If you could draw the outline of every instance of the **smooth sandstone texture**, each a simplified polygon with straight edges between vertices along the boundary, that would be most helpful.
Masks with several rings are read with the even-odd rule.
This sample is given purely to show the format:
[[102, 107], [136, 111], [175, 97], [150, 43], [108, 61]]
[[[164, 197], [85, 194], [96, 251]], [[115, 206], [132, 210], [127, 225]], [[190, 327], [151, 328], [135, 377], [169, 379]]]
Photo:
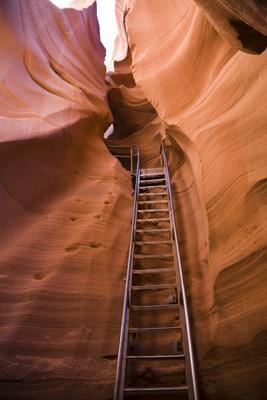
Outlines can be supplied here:
[[132, 201], [132, 189], [130, 176], [110, 154], [102, 142], [103, 133], [112, 119], [106, 99], [107, 88], [105, 84], [104, 51], [99, 39], [95, 4], [82, 12], [71, 10], [59, 10], [48, 1], [1, 0], [0, 71], [0, 219], [1, 223], [0, 246], [0, 400], [73, 399], [108, 399], [112, 395], [119, 335], [120, 320]]
[[114, 137], [119, 138], [123, 138], [138, 131], [144, 127], [146, 127], [158, 119], [157, 113], [151, 104], [145, 97], [140, 87], [138, 87], [135, 83], [131, 69], [132, 61], [130, 51], [126, 58], [121, 63], [115, 62], [115, 71], [107, 74], [106, 80], [109, 88], [108, 97], [111, 110], [113, 114]]
[[105, 101], [106, 89], [103, 78], [105, 73], [105, 68], [103, 64], [104, 50], [99, 40], [98, 26], [96, 22], [96, 9], [95, 5], [81, 12], [70, 9], [60, 11], [47, 0], [39, 2], [31, 0], [24, 1], [14, 0], [12, 2], [6, 1], [1, 2], [1, 13], [3, 24], [1, 24], [1, 78], [0, 88], [1, 120], [0, 141], [7, 141], [46, 136], [79, 121], [84, 118], [93, 120], [100, 115], [104, 124], [108, 124], [111, 119], [107, 105]]
[[[124, 21], [132, 60], [131, 71], [138, 89], [156, 111], [165, 128], [164, 133], [161, 124], [153, 135], [146, 134], [149, 125], [143, 127], [122, 141], [146, 146], [147, 139], [154, 153], [161, 140], [165, 142], [170, 160], [183, 262], [190, 300], [199, 375], [200, 392], [203, 399], [252, 399], [263, 400], [267, 391], [265, 375], [266, 365], [266, 287], [267, 187], [266, 134], [267, 126], [266, 107], [267, 61], [266, 50], [246, 47], [229, 24], [229, 15], [251, 24], [252, 28], [266, 35], [266, 14], [264, 23], [263, 14], [265, 7], [257, 2], [229, 2], [190, 1], [130, 1], [118, 3], [119, 20]], [[120, 108], [131, 109], [131, 98], [124, 95], [130, 91], [124, 80], [116, 81], [121, 98]], [[254, 32], [247, 31], [246, 36], [249, 46], [255, 40]], [[261, 55], [246, 54], [260, 52]], [[121, 129], [117, 126], [118, 137]]]
[[[0, 98], [0, 209], [1, 229], [0, 246], [0, 399], [76, 399], [107, 400], [112, 398], [130, 222], [132, 188], [129, 175], [107, 151], [101, 137], [112, 119], [106, 100], [104, 53], [99, 38], [94, 5], [84, 11], [58, 10], [46, 0], [3, 0], [0, 6], [1, 39]], [[107, 77], [110, 106], [114, 115], [115, 130], [112, 139], [122, 143], [140, 145], [143, 164], [148, 167], [158, 165], [160, 143], [165, 142], [170, 163], [181, 250], [191, 310], [201, 398], [207, 400], [263, 400], [267, 391], [265, 375], [266, 323], [266, 214], [267, 198], [266, 127], [266, 95], [265, 6], [257, 1], [233, 1], [117, 0], [120, 33], [115, 51], [115, 71]]]

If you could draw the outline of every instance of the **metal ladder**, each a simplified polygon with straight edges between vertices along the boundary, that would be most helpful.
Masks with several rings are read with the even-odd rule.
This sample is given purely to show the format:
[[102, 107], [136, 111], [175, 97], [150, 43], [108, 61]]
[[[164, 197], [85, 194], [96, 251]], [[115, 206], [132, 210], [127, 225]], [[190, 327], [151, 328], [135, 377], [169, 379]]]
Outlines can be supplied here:
[[161, 152], [163, 168], [140, 169], [138, 164], [136, 172], [135, 192], [133, 212], [131, 238], [128, 257], [128, 263], [119, 348], [114, 396], [114, 400], [123, 400], [130, 397], [134, 399], [171, 399], [181, 399], [198, 400], [196, 377], [190, 325], [182, 268], [180, 258], [169, 172], [165, 150], [162, 145]]

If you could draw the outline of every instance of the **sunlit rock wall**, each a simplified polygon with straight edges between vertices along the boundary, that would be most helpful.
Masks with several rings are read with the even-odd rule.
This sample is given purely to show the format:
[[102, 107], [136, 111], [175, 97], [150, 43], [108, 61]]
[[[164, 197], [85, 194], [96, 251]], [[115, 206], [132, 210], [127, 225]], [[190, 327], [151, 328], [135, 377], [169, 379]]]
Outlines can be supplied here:
[[124, 266], [128, 243], [132, 188], [130, 176], [107, 151], [101, 138], [112, 118], [106, 100], [104, 49], [100, 43], [95, 4], [81, 12], [73, 10], [59, 10], [47, 0], [3, 0], [0, 5], [0, 141], [0, 219], [1, 223], [0, 246], [0, 400], [61, 399], [106, 399], [112, 396], [120, 322]]
[[[165, 142], [170, 162], [177, 215], [179, 219], [179, 236], [191, 308], [198, 365], [198, 373], [201, 398], [223, 400], [263, 399], [267, 391], [265, 373], [266, 366], [264, 357], [266, 325], [266, 286], [267, 190], [266, 132], [267, 128], [266, 103], [267, 68], [266, 39], [266, 7], [258, 1], [174, 1], [117, 1], [117, 11], [119, 23], [125, 30], [132, 59], [131, 71], [138, 89], [156, 111], [165, 128], [164, 133], [160, 124], [154, 136], [146, 135], [146, 126], [124, 139], [129, 143], [139, 143], [142, 147], [151, 141], [151, 154], [159, 144], [159, 136]], [[124, 100], [126, 109], [132, 108], [126, 81], [116, 81], [121, 94], [121, 109]], [[125, 34], [121, 34], [116, 57], [121, 61], [126, 55]]]
[[37, 2], [29, 0], [25, 1], [15, 0], [11, 2], [1, 1], [1, 87], [1, 126], [0, 135], [1, 141], [5, 141], [46, 136], [61, 128], [72, 124], [83, 119], [95, 120], [99, 115], [105, 126], [110, 118], [105, 100], [106, 90], [103, 78], [105, 73], [105, 69], [103, 64], [104, 50], [99, 40], [98, 26], [96, 22], [96, 10], [95, 5], [81, 12], [69, 9], [60, 11], [47, 0]]

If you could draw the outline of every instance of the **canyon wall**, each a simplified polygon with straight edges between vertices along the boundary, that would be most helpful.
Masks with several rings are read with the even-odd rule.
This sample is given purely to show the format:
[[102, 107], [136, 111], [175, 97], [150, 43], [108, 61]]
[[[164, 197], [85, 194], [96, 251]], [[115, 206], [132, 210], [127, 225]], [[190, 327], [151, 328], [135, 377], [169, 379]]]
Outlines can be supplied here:
[[[130, 176], [109, 153], [102, 142], [103, 133], [114, 117], [113, 141], [140, 145], [143, 166], [158, 166], [160, 144], [164, 141], [169, 159], [179, 230], [179, 237], [192, 318], [201, 398], [221, 400], [263, 400], [267, 390], [265, 381], [264, 344], [266, 329], [264, 270], [266, 263], [266, 198], [267, 194], [266, 129], [266, 6], [260, 1], [203, 0], [179, 2], [175, 0], [117, 0], [117, 13], [120, 29], [115, 51], [115, 72], [108, 74], [105, 86], [104, 49], [100, 43], [95, 4], [83, 11], [59, 10], [47, 0], [3, 0], [0, 6], [1, 39], [0, 98], [0, 218], [1, 222], [0, 285], [0, 381], [1, 399], [111, 399], [113, 390], [132, 202]], [[112, 116], [107, 103], [107, 89]]]
[[123, 294], [123, 276], [127, 249], [132, 200], [131, 195], [132, 189], [130, 176], [110, 154], [102, 142], [103, 133], [112, 119], [106, 99], [104, 49], [100, 42], [95, 4], [81, 12], [69, 9], [60, 11], [47, 0], [5, 0], [0, 3], [0, 44], [1, 60], [0, 75], [0, 211], [1, 229], [0, 238], [0, 399], [106, 399], [112, 396], [119, 336], [121, 303]]
[[[179, 230], [180, 243], [193, 323], [201, 399], [251, 399], [263, 400], [267, 391], [265, 375], [266, 321], [266, 252], [267, 172], [266, 150], [267, 140], [266, 94], [267, 74], [266, 33], [266, 7], [258, 1], [235, 2], [227, 1], [148, 1], [117, 1], [117, 19], [125, 33], [120, 36], [114, 72], [110, 74], [113, 81], [110, 98], [115, 124], [114, 137], [121, 138], [121, 129], [130, 136], [118, 141], [137, 144], [146, 149], [147, 158], [159, 150], [160, 141], [165, 143], [169, 158]], [[141, 117], [137, 132], [121, 121], [121, 109], [126, 116], [132, 111], [143, 116], [145, 103], [151, 119]], [[151, 128], [157, 116], [160, 123]], [[125, 35], [130, 46], [127, 50]]]

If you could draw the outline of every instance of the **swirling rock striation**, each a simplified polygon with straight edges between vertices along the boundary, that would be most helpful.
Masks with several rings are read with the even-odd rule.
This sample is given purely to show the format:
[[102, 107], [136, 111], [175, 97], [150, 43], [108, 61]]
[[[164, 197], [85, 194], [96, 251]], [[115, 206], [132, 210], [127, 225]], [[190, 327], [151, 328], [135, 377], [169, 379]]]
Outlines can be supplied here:
[[140, 145], [144, 165], [157, 166], [160, 143], [164, 142], [168, 153], [179, 228], [179, 237], [192, 318], [201, 397], [208, 400], [263, 400], [266, 390], [264, 348], [266, 327], [264, 269], [266, 262], [266, 125], [266, 30], [265, 5], [258, 1], [205, 0], [183, 1], [116, 0], [120, 31], [115, 52], [115, 71], [109, 74], [105, 82], [104, 53], [99, 37], [95, 5], [83, 11], [59, 10], [47, 1], [3, 0], [1, 4], [0, 155], [1, 201], [0, 328], [0, 389], [2, 399], [68, 398], [97, 400], [111, 398], [113, 388], [131, 210], [131, 181], [129, 175], [107, 151], [101, 138], [112, 118], [106, 99], [108, 88], [115, 129], [112, 139], [122, 143]]
[[[265, 278], [267, 224], [266, 219], [266, 184], [267, 164], [265, 155], [267, 143], [266, 94], [267, 72], [266, 39], [266, 6], [260, 2], [202, 1], [129, 1], [123, 3], [119, 0], [117, 9], [119, 21], [123, 20], [132, 59], [131, 69], [136, 85], [158, 114], [161, 124], [154, 136], [146, 138], [146, 127], [127, 137], [127, 142], [140, 144], [165, 142], [170, 162], [184, 268], [191, 308], [198, 367], [201, 398], [210, 399], [263, 399], [267, 389], [264, 374], [266, 367], [264, 356], [266, 343], [264, 339], [267, 323], [264, 311], [266, 307], [266, 291]], [[125, 93], [124, 81], [116, 82], [121, 93]], [[126, 108], [130, 105], [129, 100], [124, 96]]]
[[3, 400], [47, 398], [56, 399], [104, 399], [112, 394], [120, 323], [120, 310], [123, 292], [123, 273], [128, 244], [132, 189], [130, 176], [110, 154], [102, 142], [103, 133], [112, 119], [106, 99], [107, 88], [105, 84], [104, 50], [100, 42], [95, 4], [81, 12], [69, 9], [60, 11], [47, 0], [7, 0], [1, 2], [1, 34], [0, 41], [1, 61], [0, 74], [0, 218], [1, 222], [0, 245], [0, 396]]

